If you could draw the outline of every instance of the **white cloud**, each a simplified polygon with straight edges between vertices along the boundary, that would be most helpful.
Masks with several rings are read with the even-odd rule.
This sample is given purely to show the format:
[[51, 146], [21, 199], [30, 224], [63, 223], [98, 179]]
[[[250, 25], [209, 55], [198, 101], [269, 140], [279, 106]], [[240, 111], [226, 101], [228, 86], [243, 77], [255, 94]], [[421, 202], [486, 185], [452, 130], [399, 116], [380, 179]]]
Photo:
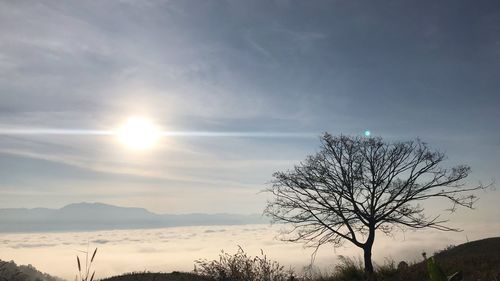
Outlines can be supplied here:
[[[305, 249], [299, 244], [281, 242], [275, 239], [279, 228], [266, 225], [246, 225], [242, 226], [221, 226], [183, 227], [141, 230], [126, 230], [68, 233], [19, 234], [0, 234], [0, 260], [12, 260], [22, 264], [32, 264], [39, 269], [71, 280], [75, 272], [74, 258], [79, 250], [86, 250], [88, 240], [91, 248], [95, 247], [99, 248], [95, 264], [99, 278], [126, 272], [148, 270], [155, 271], [192, 270], [194, 260], [202, 258], [217, 259], [221, 249], [228, 253], [235, 253], [240, 245], [251, 255], [259, 255], [261, 248], [271, 258], [287, 266], [292, 266], [299, 271], [310, 262], [311, 249]], [[392, 238], [379, 235], [374, 246], [374, 259], [376, 263], [383, 264], [385, 258], [392, 258], [397, 262], [401, 260], [411, 261], [420, 260], [422, 251], [430, 254], [451, 244], [460, 244], [466, 242], [466, 239], [473, 240], [500, 235], [500, 226], [496, 224], [472, 224], [460, 225], [465, 229], [465, 233], [450, 233], [427, 230], [415, 232], [398, 233]], [[331, 269], [340, 255], [359, 257], [362, 251], [346, 243], [346, 247], [334, 249], [329, 246], [321, 247], [316, 260], [316, 265], [324, 269]]]

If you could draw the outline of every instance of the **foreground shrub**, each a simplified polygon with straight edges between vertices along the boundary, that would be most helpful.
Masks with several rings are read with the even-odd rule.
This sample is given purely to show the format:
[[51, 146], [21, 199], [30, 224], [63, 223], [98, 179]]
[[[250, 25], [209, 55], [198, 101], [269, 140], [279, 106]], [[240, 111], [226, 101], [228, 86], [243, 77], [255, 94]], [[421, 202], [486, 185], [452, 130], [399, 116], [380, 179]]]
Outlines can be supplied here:
[[403, 273], [407, 270], [408, 266], [409, 265], [405, 262], [400, 262], [396, 267], [396, 262], [392, 259], [386, 258], [385, 261], [384, 265], [377, 266], [376, 273], [377, 279], [380, 280], [401, 280], [400, 276], [405, 274]]
[[338, 281], [360, 281], [365, 280], [364, 275], [364, 270], [363, 263], [360, 259], [356, 260], [352, 258], [346, 257], [341, 255], [339, 258], [339, 263], [335, 267], [335, 271], [332, 279]]
[[218, 260], [211, 260], [211, 261], [204, 259], [196, 260], [194, 272], [201, 275], [213, 278], [218, 281], [290, 281], [295, 280], [294, 274], [292, 270], [286, 270], [278, 262], [269, 260], [265, 254], [261, 251], [261, 256], [252, 257], [247, 255], [240, 246], [236, 254], [231, 255], [222, 251]]
[[427, 268], [431, 281], [462, 281], [463, 279], [463, 275], [461, 271], [456, 272], [453, 274], [449, 276], [447, 276], [441, 268], [435, 261], [434, 257], [427, 259], [425, 253], [423, 255], [426, 260], [427, 264]]
[[[309, 272], [304, 277], [304, 281], [365, 281], [366, 279], [363, 265], [363, 261], [359, 258], [348, 257], [340, 255], [337, 263], [331, 272], [322, 272], [317, 269]], [[403, 277], [401, 280], [395, 261], [391, 259], [386, 259], [384, 265], [376, 266], [375, 274], [377, 281], [394, 281], [405, 280]]]

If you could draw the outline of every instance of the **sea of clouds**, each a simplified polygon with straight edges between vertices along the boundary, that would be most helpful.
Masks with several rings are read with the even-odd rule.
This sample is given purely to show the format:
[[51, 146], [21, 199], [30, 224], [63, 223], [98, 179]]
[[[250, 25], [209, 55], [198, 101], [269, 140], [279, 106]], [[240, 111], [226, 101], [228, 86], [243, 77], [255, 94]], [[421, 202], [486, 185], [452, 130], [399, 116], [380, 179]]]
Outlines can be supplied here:
[[[96, 276], [101, 278], [133, 271], [193, 271], [194, 261], [201, 258], [216, 259], [221, 250], [234, 254], [240, 245], [249, 255], [259, 255], [261, 249], [271, 258], [300, 272], [310, 262], [313, 249], [303, 247], [299, 244], [282, 242], [276, 238], [279, 234], [281, 226], [259, 225], [245, 225], [241, 226], [211, 226], [177, 227], [156, 229], [121, 230], [86, 232], [43, 233], [0, 234], [0, 260], [13, 260], [19, 264], [31, 264], [40, 270], [72, 281], [77, 271], [76, 262], [76, 254], [84, 258], [85, 254], [80, 252], [99, 247], [95, 262]], [[397, 232], [391, 238], [379, 233], [373, 250], [375, 263], [383, 264], [387, 259], [413, 261], [421, 259], [421, 254], [424, 250], [430, 254], [448, 245], [457, 244], [488, 237], [500, 236], [500, 224], [469, 223], [463, 226], [464, 232], [441, 232], [432, 230]], [[314, 264], [323, 270], [332, 270], [339, 255], [351, 256], [357, 258], [363, 253], [355, 247], [347, 244], [340, 249], [327, 245], [320, 249]]]

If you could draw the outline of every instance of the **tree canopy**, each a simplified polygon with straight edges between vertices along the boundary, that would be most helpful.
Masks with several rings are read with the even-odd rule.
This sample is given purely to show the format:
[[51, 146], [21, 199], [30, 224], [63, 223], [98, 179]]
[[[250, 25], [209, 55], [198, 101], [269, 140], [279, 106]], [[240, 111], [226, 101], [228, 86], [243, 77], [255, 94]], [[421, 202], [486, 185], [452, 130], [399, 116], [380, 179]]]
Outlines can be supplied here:
[[300, 163], [290, 170], [274, 173], [272, 184], [267, 190], [275, 196], [268, 203], [264, 213], [271, 217], [274, 222], [287, 223], [293, 226], [285, 240], [296, 242], [303, 242], [308, 245], [318, 247], [326, 243], [332, 243], [337, 246], [347, 241], [363, 249], [365, 261], [365, 271], [372, 274], [371, 251], [375, 237], [376, 230], [389, 234], [397, 227], [415, 228], [432, 228], [445, 231], [453, 231], [457, 229], [446, 225], [447, 219], [441, 219], [439, 214], [435, 215], [427, 214], [420, 203], [431, 198], [444, 198], [451, 203], [449, 210], [453, 211], [457, 206], [472, 208], [477, 199], [473, 192], [484, 186], [466, 186], [463, 180], [470, 174], [470, 167], [465, 164], [447, 168], [442, 165], [446, 157], [444, 153], [432, 149], [424, 142], [418, 139], [409, 141], [387, 142], [381, 138], [367, 137], [333, 136], [326, 133], [322, 136], [320, 151]]

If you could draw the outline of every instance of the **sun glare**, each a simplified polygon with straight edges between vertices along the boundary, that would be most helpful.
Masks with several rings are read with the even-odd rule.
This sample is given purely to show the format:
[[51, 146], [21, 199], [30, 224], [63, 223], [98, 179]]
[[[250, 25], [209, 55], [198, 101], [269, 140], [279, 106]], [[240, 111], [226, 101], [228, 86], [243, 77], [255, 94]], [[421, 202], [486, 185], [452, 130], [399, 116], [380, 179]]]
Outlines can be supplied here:
[[158, 141], [161, 136], [161, 132], [157, 126], [151, 121], [145, 118], [139, 117], [133, 117], [126, 120], [128, 121], [115, 132], [118, 138], [123, 144], [132, 149], [139, 150], [144, 150], [152, 148]]

